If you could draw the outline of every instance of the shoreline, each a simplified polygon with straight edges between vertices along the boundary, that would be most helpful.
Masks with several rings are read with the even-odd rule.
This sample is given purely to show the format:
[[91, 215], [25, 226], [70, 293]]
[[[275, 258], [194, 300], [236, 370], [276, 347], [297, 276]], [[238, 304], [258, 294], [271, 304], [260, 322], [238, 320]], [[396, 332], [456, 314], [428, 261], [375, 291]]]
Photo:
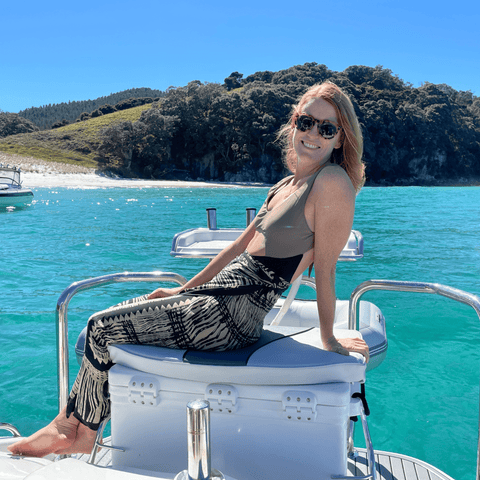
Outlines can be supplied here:
[[52, 187], [83, 188], [161, 188], [233, 188], [270, 187], [270, 184], [249, 182], [223, 182], [166, 180], [127, 178], [107, 175], [99, 172], [95, 169], [76, 165], [44, 160], [0, 152], [0, 163], [13, 165], [20, 167], [22, 185], [27, 188], [48, 188]]
[[[22, 173], [21, 177], [23, 185], [27, 188], [57, 187], [76, 188], [187, 188], [232, 188], [271, 187], [272, 185], [259, 182], [225, 182], [203, 181], [164, 180], [129, 178], [110, 176], [99, 172], [94, 168], [90, 168], [77, 165], [43, 160], [14, 154], [10, 154], [0, 151], [0, 163], [15, 165], [21, 168]], [[480, 179], [471, 180], [462, 179], [440, 182], [436, 184], [423, 183], [398, 185], [366, 184], [366, 188], [405, 187], [480, 187]]]
[[102, 174], [97, 173], [92, 169], [93, 173], [43, 173], [27, 172], [22, 169], [22, 186], [33, 189], [38, 188], [44, 188], [59, 187], [84, 189], [107, 188], [245, 188], [262, 187], [267, 188], [271, 185], [256, 183], [228, 183], [212, 182], [165, 180], [153, 180], [117, 177], [112, 177]]

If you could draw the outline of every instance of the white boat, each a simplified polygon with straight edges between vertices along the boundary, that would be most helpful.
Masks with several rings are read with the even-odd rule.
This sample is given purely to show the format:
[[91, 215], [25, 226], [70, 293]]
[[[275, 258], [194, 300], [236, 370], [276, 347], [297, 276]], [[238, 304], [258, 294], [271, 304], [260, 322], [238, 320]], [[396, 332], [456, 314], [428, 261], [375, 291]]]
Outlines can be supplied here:
[[0, 208], [13, 207], [19, 207], [24, 206], [33, 200], [33, 192], [28, 188], [23, 187], [20, 179], [21, 171], [19, 167], [0, 164]]
[[[239, 480], [283, 480], [311, 478], [323, 480], [334, 478], [362, 479], [449, 480], [453, 479], [430, 464], [406, 455], [374, 449], [368, 429], [368, 408], [364, 386], [368, 371], [379, 365], [386, 356], [387, 342], [384, 316], [375, 305], [360, 300], [364, 293], [373, 289], [433, 293], [473, 306], [480, 319], [480, 300], [477, 296], [443, 285], [428, 283], [373, 280], [361, 284], [353, 291], [349, 300], [337, 300], [335, 333], [338, 337], [363, 336], [372, 351], [369, 365], [359, 353], [347, 357], [322, 350], [315, 301], [295, 298], [300, 283], [315, 289], [314, 279], [304, 276], [293, 284], [287, 297], [280, 300], [265, 321], [264, 335], [254, 346], [232, 352], [200, 352], [139, 345], [122, 345], [109, 347], [115, 364], [109, 372], [109, 390], [112, 407], [111, 436], [101, 440], [106, 422], [99, 429], [96, 446], [90, 455], [37, 459], [9, 455], [6, 447], [18, 439], [20, 433], [10, 424], [0, 425], [15, 436], [0, 438], [0, 478], [38, 480], [114, 479], [127, 480], [154, 478], [184, 480], [227, 478]], [[58, 381], [60, 410], [67, 401], [69, 385], [68, 340], [68, 305], [73, 296], [84, 290], [115, 282], [152, 282], [167, 281], [182, 284], [187, 280], [172, 272], [125, 272], [80, 281], [73, 284], [62, 293], [57, 304]], [[210, 258], [241, 233], [242, 229], [217, 229], [214, 217], [209, 217], [209, 228], [188, 230], [175, 236], [171, 254], [179, 257]], [[354, 261], [363, 257], [363, 239], [360, 233], [353, 231], [342, 253], [340, 261]], [[353, 440], [354, 422], [359, 419], [367, 448], [356, 448]], [[77, 357], [83, 354], [82, 336], [77, 343]], [[479, 466], [475, 478], [480, 479]]]

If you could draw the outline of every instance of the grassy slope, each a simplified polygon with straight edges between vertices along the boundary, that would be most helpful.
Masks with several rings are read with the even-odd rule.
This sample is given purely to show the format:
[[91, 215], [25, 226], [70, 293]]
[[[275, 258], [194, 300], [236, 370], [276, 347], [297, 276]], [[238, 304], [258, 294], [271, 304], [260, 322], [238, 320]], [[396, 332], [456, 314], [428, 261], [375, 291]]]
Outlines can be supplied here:
[[151, 103], [141, 106], [90, 119], [86, 121], [75, 123], [56, 129], [10, 136], [0, 139], [0, 151], [7, 153], [33, 157], [44, 160], [79, 165], [87, 167], [97, 167], [96, 152], [97, 148], [101, 142], [101, 131], [111, 125], [125, 121], [136, 122], [144, 110], [151, 108]]

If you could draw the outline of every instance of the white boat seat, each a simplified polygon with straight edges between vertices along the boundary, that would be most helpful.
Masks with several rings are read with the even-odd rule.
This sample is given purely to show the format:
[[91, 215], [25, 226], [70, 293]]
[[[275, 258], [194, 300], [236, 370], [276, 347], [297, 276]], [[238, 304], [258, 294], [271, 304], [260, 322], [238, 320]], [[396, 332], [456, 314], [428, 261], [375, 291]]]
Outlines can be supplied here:
[[[179, 350], [147, 345], [119, 345], [108, 347], [113, 362], [143, 372], [166, 377], [186, 380], [212, 382], [230, 382], [247, 385], [300, 385], [345, 382], [363, 382], [365, 378], [366, 363], [363, 355], [354, 353], [349, 356], [345, 356], [323, 350], [318, 327], [283, 327], [264, 327], [264, 331], [260, 340], [247, 348], [225, 352], [212, 352], [188, 350]], [[334, 330], [337, 338], [355, 337], [361, 339], [361, 334], [356, 330]]]
[[[208, 228], [194, 228], [176, 234], [173, 239], [170, 255], [180, 258], [208, 258], [212, 259], [239, 237], [245, 229], [239, 228], [212, 229]], [[358, 230], [352, 230], [348, 240], [337, 261], [354, 261], [363, 258], [363, 236]]]

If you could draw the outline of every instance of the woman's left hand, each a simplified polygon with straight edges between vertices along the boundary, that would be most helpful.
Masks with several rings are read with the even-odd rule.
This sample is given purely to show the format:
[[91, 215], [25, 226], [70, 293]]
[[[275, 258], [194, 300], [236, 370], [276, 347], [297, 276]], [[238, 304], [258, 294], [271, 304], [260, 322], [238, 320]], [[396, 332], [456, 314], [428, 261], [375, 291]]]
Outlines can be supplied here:
[[179, 294], [183, 289], [185, 287], [181, 286], [180, 287], [170, 288], [160, 288], [155, 290], [155, 291], [148, 295], [148, 299], [163, 298], [165, 298]]
[[364, 340], [359, 338], [344, 338], [338, 339], [332, 335], [327, 341], [324, 347], [326, 350], [344, 355], [349, 355], [349, 352], [355, 352], [360, 353], [365, 356], [367, 364], [369, 360], [369, 350], [368, 346]]

